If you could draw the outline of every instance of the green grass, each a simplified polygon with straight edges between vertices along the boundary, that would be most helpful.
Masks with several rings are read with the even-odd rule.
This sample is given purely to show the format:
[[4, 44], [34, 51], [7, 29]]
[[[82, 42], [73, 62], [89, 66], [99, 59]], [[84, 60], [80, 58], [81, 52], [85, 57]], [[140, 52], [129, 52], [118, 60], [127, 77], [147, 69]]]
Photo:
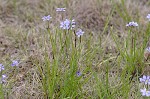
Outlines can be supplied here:
[[[144, 59], [144, 52], [150, 37], [150, 25], [145, 17], [139, 16], [141, 12], [140, 8], [128, 8], [130, 4], [129, 0], [107, 1], [95, 0], [98, 6], [96, 10], [106, 9], [101, 6], [104, 4], [111, 8], [107, 16], [103, 12], [101, 16], [104, 20], [104, 24], [99, 31], [90, 28], [86, 28], [80, 24], [76, 24], [76, 28], [73, 30], [63, 30], [59, 28], [59, 22], [67, 18], [76, 18], [77, 9], [69, 11], [72, 7], [75, 1], [69, 1], [65, 0], [64, 2], [55, 0], [45, 0], [41, 3], [38, 3], [33, 6], [27, 1], [24, 3], [21, 1], [14, 0], [5, 4], [2, 8], [10, 7], [8, 15], [9, 14], [15, 17], [14, 25], [5, 19], [1, 21], [6, 21], [5, 25], [9, 25], [4, 28], [0, 28], [1, 53], [0, 54], [1, 57], [0, 62], [5, 66], [5, 70], [1, 72], [1, 75], [6, 73], [7, 78], [5, 83], [0, 84], [0, 98], [2, 99], [6, 98], [19, 99], [33, 98], [52, 99], [133, 99], [146, 99], [141, 95], [140, 90], [142, 87], [139, 81], [139, 77], [143, 75], [148, 75], [150, 74], [145, 72], [145, 68], [148, 66], [149, 62]], [[66, 7], [67, 11], [62, 15], [55, 12], [55, 8], [60, 6]], [[41, 17], [45, 15], [49, 14], [53, 17], [50, 22], [42, 22]], [[85, 33], [79, 39], [75, 34], [75, 32], [79, 26]], [[126, 24], [131, 21], [136, 21], [140, 25], [137, 27], [126, 27]], [[20, 63], [18, 67], [10, 67], [11, 61], [18, 59]], [[81, 72], [81, 76], [76, 75], [79, 70]], [[136, 9], [137, 15], [132, 14]], [[11, 10], [16, 12], [11, 14]], [[134, 1], [130, 3], [134, 5]], [[5, 8], [3, 12], [7, 12]], [[80, 7], [79, 11], [83, 9]], [[5, 16], [9, 19], [11, 17]], [[27, 9], [23, 9], [24, 6]], [[145, 16], [147, 14], [145, 10]]]

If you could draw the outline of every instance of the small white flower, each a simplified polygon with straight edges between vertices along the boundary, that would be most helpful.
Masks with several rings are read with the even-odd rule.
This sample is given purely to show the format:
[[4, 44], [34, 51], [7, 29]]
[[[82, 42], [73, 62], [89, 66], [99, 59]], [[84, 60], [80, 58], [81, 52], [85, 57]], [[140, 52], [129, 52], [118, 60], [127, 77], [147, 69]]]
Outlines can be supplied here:
[[56, 11], [59, 12], [65, 12], [66, 10], [66, 8], [56, 8]]
[[127, 27], [131, 26], [136, 27], [138, 26], [137, 22], [131, 21], [133, 22], [128, 22], [130, 23], [126, 24]]
[[148, 14], [146, 18], [150, 21], [150, 14]]
[[42, 20], [45, 21], [49, 21], [52, 17], [50, 15], [42, 17]]
[[85, 32], [80, 29], [78, 29], [76, 33], [77, 36], [79, 37], [83, 35], [84, 33]]

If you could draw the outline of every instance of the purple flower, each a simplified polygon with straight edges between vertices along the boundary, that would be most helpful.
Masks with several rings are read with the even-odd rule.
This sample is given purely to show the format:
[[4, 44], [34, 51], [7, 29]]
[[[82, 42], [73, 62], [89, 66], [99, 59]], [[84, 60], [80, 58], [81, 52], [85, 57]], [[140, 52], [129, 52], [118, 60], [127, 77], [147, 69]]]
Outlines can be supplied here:
[[128, 22], [130, 23], [126, 24], [127, 27], [131, 26], [136, 27], [138, 26], [137, 22], [131, 21], [133, 22]]
[[69, 28], [70, 30], [70, 20], [66, 19], [66, 20], [60, 23], [60, 28], [68, 30]]
[[49, 21], [52, 17], [50, 15], [42, 17], [42, 20], [45, 21]]
[[60, 28], [64, 29], [65, 30], [73, 29], [75, 26], [75, 20], [74, 19], [72, 20], [65, 19], [65, 21], [62, 21], [60, 24]]
[[1, 78], [0, 84], [1, 83], [2, 83], [6, 82], [7, 75], [5, 74], [3, 74]]
[[4, 67], [1, 63], [0, 66], [0, 71], [4, 70]]
[[144, 89], [140, 89], [140, 91], [142, 94], [142, 96], [146, 96], [149, 97], [150, 95], [150, 91], [146, 91], [148, 90], [145, 88]]
[[20, 63], [16, 60], [13, 60], [11, 66], [18, 66], [19, 64]]
[[150, 54], [150, 47], [147, 47], [144, 52], [144, 56], [146, 60], [149, 58]]
[[150, 14], [148, 14], [146, 18], [150, 21]]
[[78, 29], [76, 33], [77, 36], [79, 37], [84, 34], [84, 33], [85, 32], [80, 29]]
[[150, 47], [148, 47], [147, 46], [146, 51], [150, 52]]
[[140, 82], [143, 82], [146, 86], [146, 84], [150, 85], [150, 76], [146, 76], [144, 74], [142, 78], [138, 78], [140, 79]]
[[66, 10], [66, 8], [56, 8], [56, 11], [59, 12], [65, 12]]
[[77, 71], [76, 74], [78, 77], [81, 76], [81, 72], [79, 71]]

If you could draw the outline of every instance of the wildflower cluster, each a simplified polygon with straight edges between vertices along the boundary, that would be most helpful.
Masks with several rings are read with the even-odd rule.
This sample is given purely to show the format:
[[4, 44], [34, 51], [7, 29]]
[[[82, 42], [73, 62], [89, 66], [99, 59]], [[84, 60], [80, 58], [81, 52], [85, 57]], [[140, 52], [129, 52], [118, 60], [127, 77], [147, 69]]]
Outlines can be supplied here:
[[[140, 82], [142, 83], [144, 87], [141, 89], [140, 90], [141, 93], [143, 95], [141, 96], [150, 97], [150, 87], [149, 89], [150, 81], [150, 76], [143, 75], [143, 77], [139, 78]], [[139, 26], [137, 22], [132, 21], [127, 24], [125, 25], [128, 27], [138, 27]], [[145, 49], [144, 56], [146, 59], [150, 56], [150, 47], [148, 47]], [[135, 46], [134, 47], [135, 44], [134, 39], [133, 39], [135, 35], [134, 34], [131, 38], [132, 40], [131, 41], [132, 47], [130, 48], [134, 48]], [[150, 14], [148, 14], [146, 18], [150, 21]]]
[[[74, 19], [70, 20], [69, 19], [65, 19], [65, 20], [60, 22], [60, 28], [64, 30], [70, 30], [71, 28], [71, 30], [75, 28], [76, 24], [76, 23]], [[76, 36], [81, 37], [79, 36], [83, 35], [84, 32], [80, 29], [78, 29], [76, 33], [75, 32]], [[52, 17], [50, 15], [42, 17], [42, 20], [45, 21], [49, 21]], [[66, 8], [56, 8], [56, 11], [59, 12], [65, 12], [66, 10]]]
[[[75, 29], [76, 25], [75, 19], [69, 20], [71, 19], [66, 19], [60, 22], [60, 27], [59, 25], [60, 29], [70, 31], [70, 29], [71, 31], [72, 29], [75, 36], [74, 42], [75, 40], [74, 44], [76, 49], [77, 38], [76, 37], [80, 38], [80, 44], [81, 42], [81, 37], [84, 33], [84, 31], [83, 30], [79, 28], [78, 30], [77, 28], [77, 32]], [[52, 17], [50, 15], [42, 17], [42, 20], [45, 21], [49, 21]], [[66, 10], [66, 8], [56, 8], [56, 12], [65, 12]], [[13, 61], [12, 67], [13, 66], [14, 66], [18, 64], [18, 62], [17, 61]], [[76, 72], [77, 77], [81, 76], [81, 72], [79, 71]], [[66, 47], [68, 45], [65, 45], [66, 43], [66, 39], [64, 44]], [[67, 54], [67, 49], [66, 52]], [[67, 32], [69, 33], [71, 32]], [[66, 34], [65, 35], [66, 37]]]
[[139, 78], [140, 82], [144, 84], [144, 88], [142, 89], [140, 89], [140, 91], [143, 97], [144, 96], [149, 97], [150, 95], [150, 90], [148, 89], [148, 85], [150, 85], [150, 76], [146, 76], [144, 74], [142, 78]]
[[[0, 83], [5, 83], [6, 81], [7, 75], [2, 73], [3, 71], [4, 69], [5, 71], [5, 68], [3, 64], [0, 64], [0, 70], [1, 74], [2, 74], [0, 79]], [[17, 60], [13, 60], [11, 64], [12, 67], [20, 65], [19, 64], [19, 62]]]

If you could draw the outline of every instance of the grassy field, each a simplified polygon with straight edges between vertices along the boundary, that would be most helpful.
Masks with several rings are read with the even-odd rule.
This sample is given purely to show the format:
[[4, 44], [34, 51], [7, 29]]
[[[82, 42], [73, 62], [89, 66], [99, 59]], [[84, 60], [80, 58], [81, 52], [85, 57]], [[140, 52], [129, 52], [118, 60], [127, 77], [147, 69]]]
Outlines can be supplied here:
[[[149, 75], [150, 77], [150, 66], [149, 68], [150, 60], [149, 58], [150, 54], [150, 44], [149, 40], [150, 34], [150, 18], [147, 17], [150, 12], [150, 0], [0, 0], [0, 74], [1, 78], [0, 82], [0, 99], [149, 99], [150, 94], [150, 90], [149, 86], [150, 82]], [[65, 11], [56, 11], [57, 8], [66, 8]], [[48, 15], [53, 18], [43, 20]], [[130, 24], [129, 22], [136, 22]], [[62, 26], [60, 28], [60, 22]], [[84, 32], [79, 31], [80, 29]]]

